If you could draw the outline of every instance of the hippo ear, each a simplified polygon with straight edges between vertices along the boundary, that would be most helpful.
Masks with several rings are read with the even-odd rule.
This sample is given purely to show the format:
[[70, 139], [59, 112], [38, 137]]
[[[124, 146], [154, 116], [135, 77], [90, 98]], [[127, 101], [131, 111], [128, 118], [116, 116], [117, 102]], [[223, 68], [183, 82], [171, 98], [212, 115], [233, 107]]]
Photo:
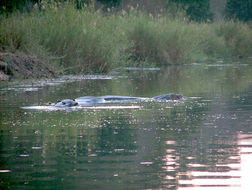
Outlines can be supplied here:
[[75, 99], [71, 99], [74, 101], [75, 101]]
[[61, 102], [61, 100], [57, 100], [57, 103]]

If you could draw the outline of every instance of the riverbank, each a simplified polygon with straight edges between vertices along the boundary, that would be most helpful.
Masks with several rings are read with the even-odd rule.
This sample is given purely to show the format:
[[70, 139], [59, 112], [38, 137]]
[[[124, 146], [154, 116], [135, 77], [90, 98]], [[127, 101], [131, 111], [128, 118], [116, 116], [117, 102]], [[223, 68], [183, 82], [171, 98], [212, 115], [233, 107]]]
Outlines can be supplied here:
[[201, 62], [209, 59], [230, 58], [242, 56], [251, 56], [252, 42], [252, 29], [245, 23], [230, 21], [219, 23], [202, 23], [190, 22], [182, 15], [174, 17], [167, 15], [159, 15], [155, 16], [142, 13], [135, 10], [105, 15], [99, 12], [91, 9], [77, 10], [71, 5], [65, 5], [67, 6], [50, 8], [40, 12], [36, 11], [29, 13], [15, 13], [6, 18], [2, 18], [0, 25], [0, 52], [21, 52], [26, 55], [31, 55], [39, 58], [42, 62], [52, 66], [56, 66], [57, 72], [66, 73], [104, 73], [108, 72], [113, 68], [123, 66], [141, 66], [152, 65], [156, 66], [174, 64], [184, 64], [194, 62]]
[[35, 56], [31, 56], [20, 53], [13, 54], [11, 53], [0, 53], [0, 81], [9, 81], [13, 79], [19, 79], [40, 78], [49, 78], [56, 77], [58, 73], [58, 71], [53, 67], [43, 62]]

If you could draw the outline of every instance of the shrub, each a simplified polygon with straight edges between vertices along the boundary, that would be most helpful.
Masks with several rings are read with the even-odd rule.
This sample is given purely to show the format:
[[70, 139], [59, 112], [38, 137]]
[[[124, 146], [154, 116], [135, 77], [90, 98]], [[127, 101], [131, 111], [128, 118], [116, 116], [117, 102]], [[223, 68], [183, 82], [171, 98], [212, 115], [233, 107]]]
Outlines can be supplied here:
[[250, 56], [251, 54], [252, 44], [252, 40], [251, 35], [252, 37], [252, 32], [250, 28], [247, 25], [240, 22], [229, 21], [224, 23], [223, 23], [216, 26], [216, 33], [225, 40], [225, 46], [227, 49], [229, 53], [229, 55], [240, 56], [240, 55], [245, 56]]
[[220, 23], [199, 23], [189, 22], [187, 18], [181, 17], [160, 16], [156, 17], [132, 10], [115, 14], [104, 15], [91, 9], [76, 10], [72, 4], [66, 4], [62, 6], [52, 6], [41, 12], [36, 11], [21, 14], [17, 13], [3, 18], [0, 24], [0, 51], [21, 51], [32, 55], [36, 55], [42, 59], [50, 63], [57, 62], [59, 66], [66, 71], [77, 72], [108, 72], [112, 68], [127, 64], [151, 63], [156, 65], [167, 64], [181, 64], [204, 60], [210, 58], [226, 57], [244, 55], [242, 56], [250, 55], [252, 47], [252, 31], [246, 24], [238, 22], [231, 21]]

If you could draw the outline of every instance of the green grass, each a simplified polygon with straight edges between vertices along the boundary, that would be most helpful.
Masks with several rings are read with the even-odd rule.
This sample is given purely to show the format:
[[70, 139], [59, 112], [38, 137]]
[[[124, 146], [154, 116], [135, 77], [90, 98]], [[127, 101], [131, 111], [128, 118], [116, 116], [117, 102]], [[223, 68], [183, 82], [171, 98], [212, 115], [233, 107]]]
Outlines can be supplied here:
[[236, 57], [240, 55], [245, 56], [251, 56], [252, 50], [252, 31], [246, 24], [238, 22], [231, 21], [220, 23], [200, 23], [188, 22], [188, 19], [176, 18], [171, 19], [169, 16], [160, 16], [154, 19], [152, 15], [147, 15], [133, 10], [129, 13], [123, 12], [106, 16], [101, 13], [86, 9], [80, 11], [75, 9], [69, 4], [59, 8], [49, 8], [41, 12], [35, 11], [31, 13], [23, 14], [16, 13], [6, 18], [1, 18], [0, 29], [0, 51], [6, 51], [13, 52], [20, 51], [36, 56], [49, 63], [56, 64], [65, 71], [76, 72], [109, 72], [111, 68], [126, 65], [136, 65], [152, 63], [156, 65], [190, 63], [194, 61], [203, 61], [208, 59]]

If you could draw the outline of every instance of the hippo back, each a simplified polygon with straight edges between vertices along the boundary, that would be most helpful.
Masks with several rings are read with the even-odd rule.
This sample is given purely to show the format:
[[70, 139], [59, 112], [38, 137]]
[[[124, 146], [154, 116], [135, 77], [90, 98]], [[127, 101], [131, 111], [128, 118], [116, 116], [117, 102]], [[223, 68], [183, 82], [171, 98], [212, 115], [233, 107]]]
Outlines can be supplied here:
[[127, 101], [133, 100], [137, 100], [141, 99], [137, 97], [121, 96], [108, 96], [110, 95], [101, 97], [102, 98], [106, 101], [113, 102], [118, 102]]

